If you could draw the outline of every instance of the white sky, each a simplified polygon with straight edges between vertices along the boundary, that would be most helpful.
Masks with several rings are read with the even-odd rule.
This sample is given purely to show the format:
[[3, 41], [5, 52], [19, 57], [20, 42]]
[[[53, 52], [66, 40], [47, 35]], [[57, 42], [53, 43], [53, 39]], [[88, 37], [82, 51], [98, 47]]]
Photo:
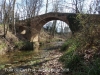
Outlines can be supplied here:
[[[72, 13], [70, 12], [72, 12], [69, 7], [68, 9], [67, 6], [72, 7], [73, 7], [71, 1], [73, 0], [63, 0], [61, 1], [66, 1], [61, 4], [63, 6], [63, 10], [65, 10], [60, 12]], [[55, 0], [48, 0], [49, 2], [48, 8], [48, 12], [52, 12], [52, 10], [53, 4], [51, 4], [55, 2]], [[42, 0], [45, 1], [43, 3], [43, 7], [41, 9], [39, 14], [44, 14], [45, 13], [46, 5], [46, 0]], [[92, 0], [85, 0], [85, 5], [84, 10], [85, 8], [84, 12], [87, 8], [88, 10], [88, 7], [90, 3]], [[16, 0], [16, 3], [21, 3], [21, 0]]]

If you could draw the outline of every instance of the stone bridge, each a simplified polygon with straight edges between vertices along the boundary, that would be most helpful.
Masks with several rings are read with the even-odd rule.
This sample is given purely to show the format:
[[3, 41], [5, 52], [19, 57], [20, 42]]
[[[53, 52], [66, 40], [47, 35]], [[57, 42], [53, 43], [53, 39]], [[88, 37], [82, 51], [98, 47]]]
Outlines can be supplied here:
[[[53, 12], [49, 12], [51, 13], [47, 13], [42, 15], [37, 16], [27, 19], [24, 20], [16, 23], [19, 28], [19, 30], [23, 31], [24, 30], [25, 30], [25, 34], [24, 34], [28, 40], [30, 40], [32, 42], [37, 42], [38, 40], [38, 34], [39, 34], [41, 29], [43, 26], [44, 25], [48, 22], [52, 20], [60, 20], [68, 24], [72, 32], [73, 33], [79, 30], [79, 20], [77, 19], [76, 18], [78, 14], [72, 13], [63, 13], [55, 12], [57, 13]], [[88, 19], [92, 19], [88, 21], [91, 21], [93, 23], [100, 24], [100, 15], [88, 14], [84, 14], [87, 15], [91, 18]], [[84, 16], [84, 15], [81, 17], [85, 19]]]

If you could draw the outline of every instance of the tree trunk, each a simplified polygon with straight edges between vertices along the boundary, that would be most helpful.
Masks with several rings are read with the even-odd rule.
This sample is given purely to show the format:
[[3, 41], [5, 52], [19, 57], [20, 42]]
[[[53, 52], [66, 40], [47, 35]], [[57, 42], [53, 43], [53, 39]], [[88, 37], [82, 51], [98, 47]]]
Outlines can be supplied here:
[[6, 9], [5, 11], [6, 4], [6, 0], [4, 2], [3, 9], [4, 21], [3, 19], [4, 30], [4, 34], [3, 35], [5, 39], [6, 37], [6, 31], [5, 27], [6, 23]]
[[57, 20], [54, 20], [52, 26], [51, 36], [52, 35], [54, 38], [56, 26]]
[[46, 9], [45, 13], [47, 13], [48, 7], [48, 0], [47, 0], [46, 5]]
[[13, 3], [12, 15], [12, 20], [13, 28], [13, 32], [16, 36], [16, 32], [15, 23], [14, 12], [15, 8], [14, 10], [15, 6], [15, 4], [16, 0], [14, 0]]

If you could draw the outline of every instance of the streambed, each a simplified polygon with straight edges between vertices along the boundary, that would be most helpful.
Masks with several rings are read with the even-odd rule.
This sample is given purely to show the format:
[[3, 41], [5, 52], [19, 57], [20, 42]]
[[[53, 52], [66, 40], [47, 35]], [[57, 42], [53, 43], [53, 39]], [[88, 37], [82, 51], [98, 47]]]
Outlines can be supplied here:
[[[34, 51], [30, 50], [32, 51], [20, 51], [18, 50], [12, 53], [9, 53], [5, 55], [1, 56], [0, 57], [0, 75], [44, 75], [44, 73], [45, 71], [50, 73], [55, 70], [56, 70], [57, 73], [59, 70], [59, 73], [62, 69], [62, 64], [57, 61], [62, 54], [63, 53], [59, 52], [59, 48], [60, 48], [63, 42], [53, 42], [52, 44], [48, 43], [50, 44], [46, 44], [41, 47], [42, 48], [37, 49], [37, 47]], [[46, 75], [50, 75], [48, 74], [46, 73]], [[58, 70], [56, 69], [59, 68]]]

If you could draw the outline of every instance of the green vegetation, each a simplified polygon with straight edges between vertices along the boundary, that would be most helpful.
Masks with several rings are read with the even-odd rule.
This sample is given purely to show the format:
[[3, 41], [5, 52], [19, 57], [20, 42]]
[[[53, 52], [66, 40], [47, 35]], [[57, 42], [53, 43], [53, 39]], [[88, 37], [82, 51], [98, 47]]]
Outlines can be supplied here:
[[73, 50], [77, 48], [77, 45], [78, 47], [80, 43], [79, 42], [77, 39], [71, 38], [72, 39], [68, 39], [63, 45], [62, 44], [61, 51], [64, 51], [68, 49], [70, 50], [74, 49]]
[[[73, 44], [72, 42], [73, 38], [72, 40], [70, 39], [67, 44], [66, 42], [61, 49], [62, 50], [65, 52], [64, 54], [60, 59], [60, 61], [62, 61], [64, 65], [65, 68], [69, 68], [72, 75], [88, 75], [86, 74], [91, 75], [100, 75], [99, 71], [100, 73], [100, 59], [97, 55], [96, 53], [95, 53], [93, 58], [91, 59], [90, 57], [87, 61], [84, 56], [85, 56], [85, 55], [84, 51], [83, 53], [79, 53], [82, 51], [79, 51], [80, 47], [79, 41], [78, 43], [77, 40], [73, 41]], [[67, 49], [65, 48], [68, 47]], [[70, 75], [70, 73], [68, 74]]]
[[33, 50], [33, 43], [32, 43], [28, 41], [18, 41], [20, 42], [15, 42], [15, 46], [17, 49], [24, 50]]
[[100, 53], [100, 38], [98, 37], [100, 37], [99, 33], [100, 27], [99, 23], [98, 25], [95, 25], [95, 21], [93, 25], [90, 21], [91, 20], [89, 16], [86, 15], [83, 20], [82, 16], [84, 15], [78, 15], [77, 18], [81, 20], [80, 21], [81, 27], [80, 32], [75, 33], [72, 37], [73, 38], [68, 39], [63, 45], [61, 49], [61, 51], [64, 51], [63, 57], [62, 55], [59, 60], [62, 62], [63, 62], [65, 68], [69, 68], [70, 72], [69, 71], [68, 75], [100, 75], [100, 57], [99, 59]]

